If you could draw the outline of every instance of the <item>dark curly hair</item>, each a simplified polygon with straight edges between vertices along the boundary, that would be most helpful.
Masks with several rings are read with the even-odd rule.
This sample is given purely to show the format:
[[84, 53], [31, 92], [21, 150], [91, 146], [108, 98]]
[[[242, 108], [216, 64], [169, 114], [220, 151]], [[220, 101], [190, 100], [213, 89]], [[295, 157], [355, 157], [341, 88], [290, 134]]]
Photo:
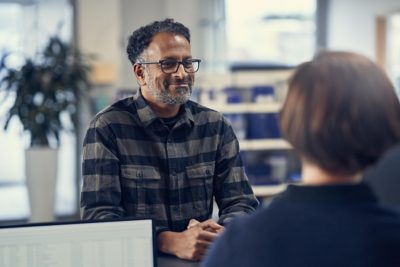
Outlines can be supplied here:
[[155, 21], [147, 25], [141, 27], [133, 32], [129, 39], [127, 50], [128, 57], [131, 63], [134, 64], [141, 53], [147, 48], [151, 41], [154, 36], [159, 33], [164, 32], [171, 33], [184, 36], [190, 44], [190, 32], [188, 28], [179, 22], [175, 22], [172, 18], [168, 18], [162, 21]]

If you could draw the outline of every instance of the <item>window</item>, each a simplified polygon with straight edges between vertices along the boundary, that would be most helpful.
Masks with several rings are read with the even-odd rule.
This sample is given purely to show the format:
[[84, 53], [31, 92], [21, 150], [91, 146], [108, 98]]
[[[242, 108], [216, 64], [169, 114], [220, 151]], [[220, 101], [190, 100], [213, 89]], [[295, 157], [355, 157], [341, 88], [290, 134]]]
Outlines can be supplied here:
[[255, 63], [289, 65], [294, 65], [310, 59], [313, 55], [315, 51], [316, 35], [316, 25], [315, 21], [316, 7], [316, 0], [250, 0], [246, 1], [230, 0], [225, 0], [226, 14], [226, 27], [228, 50], [228, 54], [227, 58], [230, 63]]

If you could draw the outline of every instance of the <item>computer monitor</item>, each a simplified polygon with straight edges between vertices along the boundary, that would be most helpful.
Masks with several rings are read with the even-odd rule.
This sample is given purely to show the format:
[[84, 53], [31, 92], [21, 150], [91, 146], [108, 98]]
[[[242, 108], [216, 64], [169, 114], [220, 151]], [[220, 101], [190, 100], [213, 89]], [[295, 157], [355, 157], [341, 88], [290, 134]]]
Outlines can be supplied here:
[[145, 219], [137, 220], [127, 219], [112, 221], [90, 221], [58, 222], [5, 226], [0, 226], [0, 266], [7, 267], [29, 267], [33, 266], [48, 267], [122, 267], [152, 267], [157, 265], [153, 221]]

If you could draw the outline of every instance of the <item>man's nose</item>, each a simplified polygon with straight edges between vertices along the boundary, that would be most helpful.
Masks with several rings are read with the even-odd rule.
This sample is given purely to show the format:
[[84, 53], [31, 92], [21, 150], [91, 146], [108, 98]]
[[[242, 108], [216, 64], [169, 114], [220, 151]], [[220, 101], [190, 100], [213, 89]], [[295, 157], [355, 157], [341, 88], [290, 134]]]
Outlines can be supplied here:
[[183, 64], [179, 64], [177, 71], [174, 74], [174, 76], [182, 78], [186, 76], [187, 74], [187, 73], [184, 68]]

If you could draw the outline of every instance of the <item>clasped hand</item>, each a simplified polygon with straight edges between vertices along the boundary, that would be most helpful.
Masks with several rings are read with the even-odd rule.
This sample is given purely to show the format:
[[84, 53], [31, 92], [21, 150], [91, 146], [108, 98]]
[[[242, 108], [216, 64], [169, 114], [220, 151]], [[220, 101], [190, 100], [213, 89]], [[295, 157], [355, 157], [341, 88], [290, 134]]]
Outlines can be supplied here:
[[176, 254], [179, 258], [191, 260], [201, 260], [205, 255], [212, 242], [216, 239], [219, 234], [223, 232], [224, 227], [216, 223], [211, 219], [202, 222], [192, 219], [189, 223], [186, 231], [182, 232], [183, 237], [181, 250]]
[[216, 223], [210, 219], [202, 222], [192, 219], [189, 223], [186, 230], [182, 232], [175, 232], [169, 231], [161, 232], [158, 236], [158, 247], [161, 252], [174, 255], [181, 259], [198, 261], [203, 259], [213, 241], [224, 231], [224, 227]]

